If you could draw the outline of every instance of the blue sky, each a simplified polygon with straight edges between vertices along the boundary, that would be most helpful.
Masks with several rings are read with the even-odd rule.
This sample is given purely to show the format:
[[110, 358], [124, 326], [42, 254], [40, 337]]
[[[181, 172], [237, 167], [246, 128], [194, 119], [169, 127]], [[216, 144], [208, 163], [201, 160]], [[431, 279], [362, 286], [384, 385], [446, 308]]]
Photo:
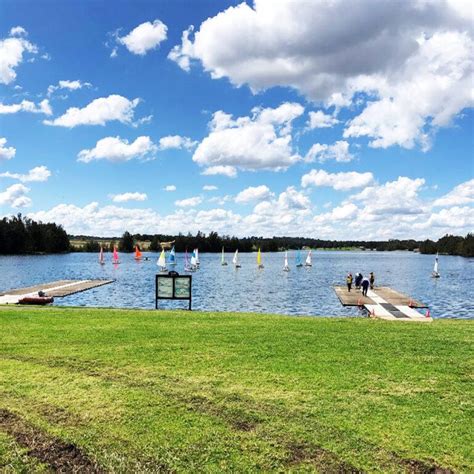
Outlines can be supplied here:
[[68, 232], [118, 236], [122, 231], [160, 233], [208, 231], [241, 235], [300, 235], [338, 239], [437, 238], [446, 233], [464, 234], [474, 229], [473, 113], [472, 109], [473, 57], [472, 8], [463, 0], [444, 2], [393, 2], [361, 0], [350, 18], [345, 13], [347, 2], [285, 2], [146, 1], [118, 2], [3, 1], [0, 6], [0, 215], [21, 212], [39, 220], [62, 223]]

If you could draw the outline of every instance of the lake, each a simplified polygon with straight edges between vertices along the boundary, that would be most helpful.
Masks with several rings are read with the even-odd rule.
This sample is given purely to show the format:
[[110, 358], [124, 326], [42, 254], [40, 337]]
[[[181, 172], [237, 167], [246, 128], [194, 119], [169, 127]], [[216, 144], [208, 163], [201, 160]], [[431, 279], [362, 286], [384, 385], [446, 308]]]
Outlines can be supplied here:
[[[371, 270], [375, 273], [376, 285], [390, 286], [428, 304], [433, 318], [474, 318], [473, 288], [474, 284], [474, 259], [452, 256], [440, 256], [440, 270], [442, 277], [438, 279], [430, 278], [435, 256], [406, 252], [381, 252], [313, 251], [313, 268], [295, 268], [295, 252], [289, 252], [290, 273], [283, 272], [284, 253], [262, 253], [264, 269], [259, 271], [256, 266], [256, 253], [240, 254], [241, 268], [235, 270], [231, 263], [232, 255], [226, 254], [229, 266], [220, 266], [220, 254], [200, 254], [201, 269], [193, 274], [193, 308], [212, 311], [249, 311], [298, 315], [344, 316], [360, 314], [358, 308], [343, 308], [331, 287], [335, 284], [344, 284], [347, 272], [368, 274]], [[0, 256], [0, 290], [4, 290], [63, 279], [89, 279], [103, 278], [117, 280], [112, 284], [63, 298], [57, 298], [55, 304], [72, 306], [105, 306], [137, 308], [154, 308], [155, 275], [157, 271], [156, 261], [159, 254], [143, 252], [151, 261], [135, 261], [132, 254], [121, 254], [121, 264], [114, 266], [111, 262], [111, 254], [106, 255], [107, 265], [98, 265], [98, 255], [86, 253], [40, 256]], [[183, 255], [177, 254], [178, 264], [175, 271], [183, 273]], [[185, 307], [185, 302], [173, 302], [172, 307]]]

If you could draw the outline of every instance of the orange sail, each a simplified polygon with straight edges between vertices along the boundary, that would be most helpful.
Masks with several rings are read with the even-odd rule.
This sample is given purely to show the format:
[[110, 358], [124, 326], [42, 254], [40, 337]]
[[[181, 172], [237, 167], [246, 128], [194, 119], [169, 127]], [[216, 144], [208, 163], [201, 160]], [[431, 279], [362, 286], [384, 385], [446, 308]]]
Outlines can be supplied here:
[[136, 260], [140, 260], [142, 258], [142, 254], [138, 247], [139, 246], [135, 246], [135, 258]]

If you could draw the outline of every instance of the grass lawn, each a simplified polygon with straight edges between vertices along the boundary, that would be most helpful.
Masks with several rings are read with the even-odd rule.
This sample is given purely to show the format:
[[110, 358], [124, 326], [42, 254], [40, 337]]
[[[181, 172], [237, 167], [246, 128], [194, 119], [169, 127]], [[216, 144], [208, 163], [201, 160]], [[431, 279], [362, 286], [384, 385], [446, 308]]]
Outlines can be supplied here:
[[472, 352], [474, 324], [469, 321], [436, 321], [431, 324], [401, 323], [362, 319], [304, 318], [248, 314], [69, 308], [5, 308], [0, 308], [0, 471], [28, 472], [81, 464], [85, 471], [220, 471], [427, 472], [436, 467], [467, 473], [474, 471], [472, 446], [473, 432]]

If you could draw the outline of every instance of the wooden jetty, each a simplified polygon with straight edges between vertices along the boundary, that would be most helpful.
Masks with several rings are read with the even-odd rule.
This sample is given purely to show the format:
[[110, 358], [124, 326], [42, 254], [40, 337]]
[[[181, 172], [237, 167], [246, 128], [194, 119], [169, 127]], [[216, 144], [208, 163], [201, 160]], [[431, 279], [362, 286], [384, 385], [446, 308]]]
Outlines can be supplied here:
[[362, 296], [362, 292], [354, 288], [349, 292], [346, 286], [334, 286], [334, 289], [342, 305], [364, 307], [368, 312], [369, 316], [381, 319], [397, 321], [409, 321], [428, 322], [433, 321], [431, 317], [421, 313], [416, 309], [428, 308], [426, 304], [388, 287], [378, 287], [372, 290], [368, 290], [367, 297]]
[[8, 290], [4, 292], [0, 292], [0, 304], [17, 304], [21, 298], [28, 297], [37, 296], [39, 291], [43, 291], [47, 296], [56, 297], [63, 297], [105, 285], [113, 282], [115, 280], [107, 280], [99, 279], [89, 280], [61, 280], [28, 287]]

